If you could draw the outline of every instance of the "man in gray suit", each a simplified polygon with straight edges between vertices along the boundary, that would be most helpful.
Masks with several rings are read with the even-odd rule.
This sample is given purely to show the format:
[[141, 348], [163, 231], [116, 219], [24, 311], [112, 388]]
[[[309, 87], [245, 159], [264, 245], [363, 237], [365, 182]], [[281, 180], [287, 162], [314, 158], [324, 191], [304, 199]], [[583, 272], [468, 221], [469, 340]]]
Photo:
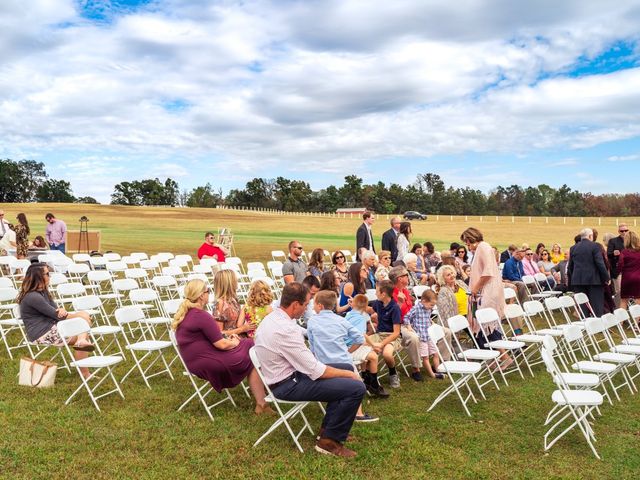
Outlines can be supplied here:
[[[571, 247], [568, 268], [571, 289], [577, 293], [582, 292], [588, 296], [590, 304], [596, 316], [601, 317], [604, 312], [604, 285], [610, 283], [610, 277], [606, 267], [601, 249], [593, 240], [593, 231], [587, 227], [580, 232], [580, 242]], [[591, 314], [587, 311], [585, 311], [586, 316]]]

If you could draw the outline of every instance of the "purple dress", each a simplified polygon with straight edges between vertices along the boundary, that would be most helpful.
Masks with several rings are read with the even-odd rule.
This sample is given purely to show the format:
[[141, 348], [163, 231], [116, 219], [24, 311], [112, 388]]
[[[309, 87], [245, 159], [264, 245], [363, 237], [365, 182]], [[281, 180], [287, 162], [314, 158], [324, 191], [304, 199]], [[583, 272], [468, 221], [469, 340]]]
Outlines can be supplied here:
[[622, 275], [621, 286], [621, 290], [620, 294], [621, 298], [640, 298], [640, 251], [636, 251], [631, 249], [624, 249], [618, 258], [618, 272]]
[[176, 339], [180, 352], [189, 371], [200, 378], [208, 380], [218, 393], [225, 388], [232, 388], [239, 384], [254, 368], [250, 359], [249, 350], [254, 344], [253, 339], [241, 339], [239, 345], [231, 350], [219, 350], [212, 344], [223, 338], [221, 331], [212, 316], [207, 312], [193, 307], [188, 311], [176, 332]]

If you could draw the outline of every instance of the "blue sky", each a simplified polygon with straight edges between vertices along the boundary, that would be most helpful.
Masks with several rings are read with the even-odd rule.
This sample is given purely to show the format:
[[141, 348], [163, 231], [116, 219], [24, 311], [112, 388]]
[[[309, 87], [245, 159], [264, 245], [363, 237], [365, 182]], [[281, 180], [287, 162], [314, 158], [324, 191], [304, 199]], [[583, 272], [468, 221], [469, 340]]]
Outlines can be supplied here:
[[4, 0], [0, 12], [0, 158], [43, 160], [51, 177], [69, 179], [76, 195], [91, 195], [106, 203], [118, 181], [171, 176], [186, 190], [208, 182], [226, 193], [256, 176], [304, 179], [315, 189], [342, 183], [344, 175], [357, 174], [369, 182], [411, 184], [418, 173], [435, 172], [450, 185], [488, 190], [500, 185], [563, 185], [594, 193], [638, 191], [636, 176], [640, 171], [640, 6], [637, 1], [597, 2], [540, 0], [536, 2], [462, 0], [458, 2], [402, 0], [392, 2], [355, 0], [328, 1], [276, 0], [217, 1], [203, 0]]

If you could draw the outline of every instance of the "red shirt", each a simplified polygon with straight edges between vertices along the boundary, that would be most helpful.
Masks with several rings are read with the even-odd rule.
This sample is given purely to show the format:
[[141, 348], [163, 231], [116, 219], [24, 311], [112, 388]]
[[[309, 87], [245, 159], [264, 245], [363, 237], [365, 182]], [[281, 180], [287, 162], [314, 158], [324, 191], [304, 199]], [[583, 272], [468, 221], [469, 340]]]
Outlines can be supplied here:
[[410, 292], [406, 289], [402, 289], [402, 293], [403, 293], [405, 297], [405, 301], [401, 304], [398, 300], [398, 295], [400, 292], [398, 288], [394, 288], [393, 295], [393, 299], [397, 302], [400, 307], [401, 315], [402, 319], [411, 309], [413, 305], [413, 301]]
[[225, 262], [225, 255], [223, 251], [218, 247], [209, 244], [205, 242], [199, 249], [197, 253], [198, 258], [201, 259], [205, 256], [214, 257], [212, 256], [217, 255], [217, 262]]

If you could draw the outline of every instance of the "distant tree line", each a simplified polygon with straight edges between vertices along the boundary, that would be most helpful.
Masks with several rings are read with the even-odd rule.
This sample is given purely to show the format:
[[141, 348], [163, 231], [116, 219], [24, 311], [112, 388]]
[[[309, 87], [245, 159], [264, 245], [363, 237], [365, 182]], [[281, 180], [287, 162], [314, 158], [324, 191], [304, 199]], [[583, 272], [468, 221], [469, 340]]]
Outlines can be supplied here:
[[31, 160], [14, 161], [9, 159], [0, 159], [0, 202], [11, 203], [46, 202], [69, 203], [98, 203], [95, 198], [87, 196], [83, 197], [75, 197], [72, 192], [70, 183], [64, 180], [51, 179], [46, 172], [44, 163]]
[[[414, 183], [405, 186], [394, 183], [388, 185], [381, 181], [374, 184], [365, 184], [357, 175], [348, 175], [341, 186], [332, 185], [324, 189], [313, 191], [308, 182], [278, 177], [274, 179], [254, 178], [248, 181], [243, 189], [233, 189], [224, 197], [221, 189], [214, 189], [210, 183], [188, 190], [180, 191], [178, 183], [169, 177], [162, 183], [158, 178], [122, 182], [115, 185], [110, 202], [116, 205], [164, 205], [212, 208], [221, 205], [294, 211], [334, 212], [337, 208], [352, 207], [364, 207], [379, 213], [388, 214], [414, 210], [430, 214], [461, 215], [569, 216], [640, 216], [640, 193], [594, 195], [573, 190], [565, 184], [558, 188], [543, 184], [533, 187], [499, 186], [486, 194], [470, 187], [456, 188], [446, 185], [439, 175], [432, 173], [418, 174]], [[69, 182], [49, 178], [42, 163], [31, 160], [14, 161], [0, 159], [0, 202], [62, 202], [97, 203], [93, 197], [74, 197]]]

